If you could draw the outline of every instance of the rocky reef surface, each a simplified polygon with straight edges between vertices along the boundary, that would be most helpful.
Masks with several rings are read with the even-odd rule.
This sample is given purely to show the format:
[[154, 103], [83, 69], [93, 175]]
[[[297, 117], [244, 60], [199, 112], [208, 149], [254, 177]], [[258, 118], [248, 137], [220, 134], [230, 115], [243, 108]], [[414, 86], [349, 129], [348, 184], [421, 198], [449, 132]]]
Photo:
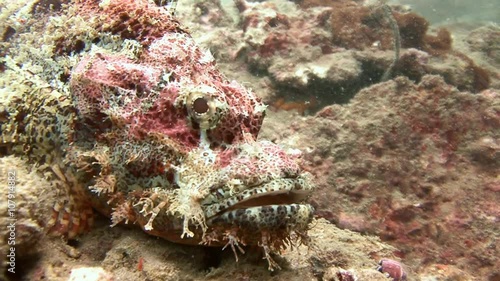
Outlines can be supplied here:
[[290, 147], [307, 142], [304, 164], [315, 176], [319, 186], [312, 199], [318, 216], [326, 218], [340, 227], [363, 233], [375, 234], [399, 249], [398, 256], [421, 273], [436, 267], [461, 269], [471, 275], [457, 280], [495, 280], [499, 264], [497, 243], [499, 210], [498, 206], [499, 134], [499, 99], [497, 90], [488, 90], [475, 95], [461, 92], [446, 83], [438, 76], [425, 76], [418, 85], [401, 77], [362, 90], [346, 106], [334, 105], [324, 108], [314, 116], [302, 118], [288, 113], [280, 113], [282, 118], [297, 118], [292, 124], [280, 131], [267, 130], [262, 134]]
[[[487, 57], [496, 54], [495, 35], [499, 27], [492, 23], [481, 34], [481, 41], [471, 36], [469, 44], [458, 49], [454, 45], [461, 44], [453, 40], [458, 36], [451, 34], [452, 27], [432, 27], [426, 19], [402, 6], [385, 6], [378, 3], [364, 6], [363, 1], [305, 1], [276, 1], [254, 2], [237, 1], [237, 29], [227, 23], [231, 18], [224, 13], [214, 13], [215, 5], [210, 2], [199, 4], [199, 14], [184, 14], [191, 19], [194, 34], [201, 32], [197, 38], [208, 46], [219, 62], [245, 62], [244, 66], [253, 76], [266, 78], [261, 81], [264, 95], [272, 88], [271, 92], [264, 96], [272, 104], [286, 109], [288, 105], [280, 103], [281, 99], [309, 104], [307, 110], [314, 111], [333, 103], [347, 103], [360, 89], [380, 82], [392, 63], [390, 77], [405, 76], [418, 83], [425, 74], [440, 75], [450, 84], [462, 91], [476, 93], [490, 87], [499, 88], [498, 61]], [[480, 44], [493, 48], [472, 58]], [[395, 37], [399, 40], [399, 59], [394, 61]], [[395, 35], [394, 24], [398, 27], [399, 36]], [[252, 87], [261, 88], [253, 82]]]
[[[222, 5], [218, 0], [182, 1], [177, 8], [177, 15], [199, 44], [209, 49], [225, 74], [252, 89], [270, 105], [259, 137], [276, 143], [301, 157], [301, 167], [314, 175], [317, 188], [311, 199], [317, 218], [311, 225], [309, 247], [301, 245], [275, 258], [283, 270], [270, 273], [259, 251], [248, 247], [237, 263], [229, 249], [182, 246], [146, 235], [138, 230], [117, 226], [110, 229], [108, 220], [98, 217], [91, 232], [68, 241], [46, 235], [44, 228], [57, 195], [45, 177], [32, 171], [32, 164], [11, 155], [2, 146], [0, 164], [3, 184], [8, 182], [8, 171], [16, 169], [18, 215], [16, 275], [5, 274], [11, 280], [168, 280], [181, 278], [186, 280], [403, 280], [397, 277], [388, 278], [376, 270], [378, 259], [387, 258], [402, 261], [409, 280], [498, 280], [500, 264], [498, 257], [500, 184], [500, 72], [500, 28], [493, 24], [467, 29], [448, 27], [434, 28], [422, 17], [401, 6], [389, 6], [399, 30], [401, 48], [399, 60], [394, 61], [395, 30], [381, 3], [368, 4], [363, 1], [235, 1], [235, 6]], [[70, 73], [83, 55], [99, 48], [133, 57], [146, 33], [133, 29], [137, 24], [126, 19], [123, 24], [84, 21], [70, 1], [36, 0], [1, 3], [0, 26], [0, 80], [2, 100], [9, 99], [16, 92], [32, 92], [48, 88], [69, 92]], [[5, 239], [0, 246], [0, 254], [7, 257], [9, 229], [7, 189], [2, 189], [0, 232]], [[394, 62], [389, 79], [383, 83], [382, 78]], [[0, 121], [5, 122], [4, 109], [0, 108]]]
[[[260, 137], [270, 139], [287, 147], [303, 151], [304, 166], [315, 175], [319, 188], [312, 200], [318, 215], [343, 228], [376, 235], [400, 249], [399, 256], [426, 280], [436, 271], [443, 272], [439, 280], [493, 280], [499, 277], [498, 228], [499, 212], [498, 177], [500, 145], [499, 68], [498, 52], [500, 27], [494, 23], [457, 23], [435, 27], [421, 16], [408, 10], [406, 6], [390, 6], [401, 35], [401, 54], [393, 69], [393, 81], [381, 83], [381, 78], [393, 60], [394, 33], [379, 3], [364, 6], [363, 1], [305, 1], [293, 5], [288, 1], [238, 2], [239, 29], [229, 33], [221, 21], [212, 25], [211, 32], [199, 36], [220, 60], [223, 67], [248, 71], [251, 75], [243, 77], [272, 105]], [[226, 36], [233, 44], [222, 47], [211, 36]], [[201, 22], [191, 19], [194, 27]]]

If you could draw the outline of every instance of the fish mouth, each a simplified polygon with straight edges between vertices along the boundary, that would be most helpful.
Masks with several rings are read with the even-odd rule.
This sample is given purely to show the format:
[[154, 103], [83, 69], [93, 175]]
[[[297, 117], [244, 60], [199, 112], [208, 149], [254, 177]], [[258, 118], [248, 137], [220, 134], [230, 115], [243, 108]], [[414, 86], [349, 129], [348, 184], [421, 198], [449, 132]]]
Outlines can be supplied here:
[[225, 225], [229, 224], [237, 227], [255, 231], [266, 230], [276, 230], [280, 229], [291, 230], [306, 230], [313, 217], [314, 209], [310, 204], [282, 204], [280, 205], [267, 205], [229, 210], [208, 220], [208, 224], [212, 226], [217, 225]]
[[307, 199], [312, 191], [312, 187], [309, 182], [305, 177], [300, 176], [296, 178], [285, 178], [275, 179], [255, 187], [248, 188], [235, 194], [227, 189], [218, 188], [213, 194], [218, 198], [217, 202], [213, 202], [214, 198], [207, 199], [204, 205], [205, 214], [209, 225], [218, 224], [229, 224], [241, 227], [256, 229], [271, 229], [285, 227], [289, 228], [304, 227], [311, 221], [314, 210], [311, 205], [300, 203]]

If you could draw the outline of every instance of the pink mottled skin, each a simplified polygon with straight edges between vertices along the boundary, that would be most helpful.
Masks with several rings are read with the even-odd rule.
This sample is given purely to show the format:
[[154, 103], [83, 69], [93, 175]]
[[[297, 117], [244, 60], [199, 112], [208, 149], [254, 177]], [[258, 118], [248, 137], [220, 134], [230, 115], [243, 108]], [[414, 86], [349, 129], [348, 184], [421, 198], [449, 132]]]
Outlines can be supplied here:
[[[175, 100], [183, 89], [200, 85], [212, 87], [219, 100], [230, 105], [229, 110], [219, 122], [217, 126], [208, 132], [211, 140], [218, 143], [229, 143], [242, 140], [250, 135], [255, 139], [262, 123], [263, 111], [258, 112], [254, 110], [256, 106], [262, 106], [260, 99], [235, 82], [230, 82], [219, 72], [211, 55], [197, 47], [188, 32], [184, 31], [176, 21], [163, 9], [145, 1], [137, 1], [131, 3], [120, 1], [109, 1], [103, 9], [94, 1], [85, 1], [81, 0], [79, 7], [83, 14], [95, 15], [99, 13], [104, 23], [102, 30], [114, 32], [125, 38], [136, 39], [144, 48], [138, 59], [133, 60], [122, 55], [112, 54], [98, 54], [83, 59], [75, 69], [72, 76], [78, 78], [71, 81], [74, 94], [81, 100], [100, 103], [107, 98], [102, 92], [103, 88], [118, 88], [138, 91], [146, 94], [161, 88], [158, 97], [148, 112], [140, 114], [130, 114], [134, 107], [148, 99], [139, 97], [128, 103], [129, 109], [122, 110], [127, 116], [125, 121], [132, 126], [131, 133], [139, 135], [150, 132], [162, 133], [174, 138], [181, 139], [187, 145], [197, 145], [194, 140], [196, 133], [186, 124], [186, 109], [174, 105]], [[160, 81], [165, 78], [169, 81]]]
[[[256, 112], [252, 113], [255, 106], [262, 106], [260, 100], [236, 83], [227, 81], [216, 69], [214, 62], [191, 64], [192, 61], [201, 61], [204, 54], [198, 49], [183, 60], [175, 53], [179, 51], [165, 45], [175, 39], [176, 44], [187, 46], [194, 43], [188, 35], [174, 37], [166, 35], [173, 38], [162, 38], [160, 43], [154, 42], [138, 62], [122, 56], [103, 54], [87, 57], [82, 60], [73, 72], [72, 88], [74, 93], [80, 102], [81, 110], [91, 118], [94, 113], [91, 109], [102, 110], [98, 107], [109, 108], [106, 90], [112, 88], [141, 92], [144, 96], [136, 96], [119, 110], [123, 113], [120, 117], [130, 126], [130, 133], [137, 137], [151, 133], [158, 133], [167, 135], [192, 148], [200, 144], [196, 141], [199, 137], [197, 132], [188, 123], [186, 108], [173, 105], [183, 87], [195, 87], [199, 85], [209, 86], [219, 93], [226, 95], [220, 98], [231, 105], [229, 112], [221, 119], [219, 125], [208, 133], [211, 140], [220, 143], [229, 143], [244, 139], [243, 133], [247, 133], [255, 138], [261, 126], [263, 115]], [[141, 103], [150, 102], [148, 95], [158, 87], [162, 87], [159, 83], [168, 83], [159, 92], [148, 111], [132, 113]], [[194, 82], [189, 73], [200, 73]], [[162, 75], [167, 75], [169, 81], [161, 81]], [[160, 50], [168, 50], [162, 54]]]

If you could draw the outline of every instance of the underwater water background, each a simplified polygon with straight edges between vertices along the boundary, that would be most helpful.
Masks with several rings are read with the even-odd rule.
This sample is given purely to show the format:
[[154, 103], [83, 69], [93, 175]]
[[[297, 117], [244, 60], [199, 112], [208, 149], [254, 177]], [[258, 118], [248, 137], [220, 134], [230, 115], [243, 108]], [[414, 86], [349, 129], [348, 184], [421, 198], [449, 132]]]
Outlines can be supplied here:
[[463, 0], [390, 0], [389, 4], [398, 4], [409, 5], [413, 10], [422, 15], [432, 23], [435, 24], [449, 24], [455, 22], [487, 22], [489, 21], [499, 23], [500, 19], [500, 1], [496, 0], [479, 0], [475, 1]]
[[[422, 15], [433, 24], [447, 24], [455, 22], [469, 22], [473, 23], [482, 22], [490, 22], [500, 23], [500, 0], [479, 0], [475, 1], [465, 0], [389, 0], [388, 4], [396, 4], [407, 5], [414, 11]], [[233, 0], [222, 0], [221, 3], [227, 8], [232, 9], [234, 2]]]

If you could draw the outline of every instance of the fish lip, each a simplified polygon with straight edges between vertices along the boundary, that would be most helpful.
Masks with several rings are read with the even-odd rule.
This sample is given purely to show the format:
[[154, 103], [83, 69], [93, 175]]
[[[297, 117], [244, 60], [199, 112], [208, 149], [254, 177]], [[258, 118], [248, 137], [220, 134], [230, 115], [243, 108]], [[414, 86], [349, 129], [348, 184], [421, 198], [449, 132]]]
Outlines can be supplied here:
[[282, 204], [278, 205], [274, 204], [228, 210], [211, 218], [207, 222], [209, 226], [228, 225], [254, 233], [264, 230], [269, 231], [278, 231], [283, 230], [287, 233], [290, 231], [303, 231], [308, 229], [314, 215], [314, 208], [309, 204], [299, 204], [294, 203], [290, 204]]
[[303, 178], [299, 176], [295, 178], [282, 178], [274, 179], [246, 189], [236, 194], [221, 199], [217, 202], [206, 202], [203, 206], [207, 219], [211, 219], [231, 211], [239, 209], [246, 209], [274, 205], [297, 205], [305, 201], [313, 190], [311, 185], [307, 182], [302, 181]]

